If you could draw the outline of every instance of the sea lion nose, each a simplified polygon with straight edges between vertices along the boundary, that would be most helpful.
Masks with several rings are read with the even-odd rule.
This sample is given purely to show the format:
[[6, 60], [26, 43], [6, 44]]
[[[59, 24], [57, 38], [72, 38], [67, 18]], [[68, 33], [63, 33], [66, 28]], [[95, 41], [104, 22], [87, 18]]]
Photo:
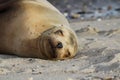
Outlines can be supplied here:
[[56, 47], [59, 48], [63, 48], [63, 44], [60, 42], [59, 42]]

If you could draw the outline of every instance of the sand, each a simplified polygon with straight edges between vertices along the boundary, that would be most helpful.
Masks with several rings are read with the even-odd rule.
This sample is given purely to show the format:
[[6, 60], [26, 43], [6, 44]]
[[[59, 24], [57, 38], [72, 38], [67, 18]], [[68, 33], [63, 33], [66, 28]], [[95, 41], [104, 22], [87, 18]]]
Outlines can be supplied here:
[[71, 27], [76, 33], [78, 37], [79, 45], [79, 50], [77, 54], [74, 58], [60, 61], [61, 60], [56, 61], [44, 60], [40, 59], [28, 58], [23, 58], [11, 55], [0, 55], [0, 80], [120, 80], [120, 19], [112, 19], [110, 20], [88, 21], [71, 22]]

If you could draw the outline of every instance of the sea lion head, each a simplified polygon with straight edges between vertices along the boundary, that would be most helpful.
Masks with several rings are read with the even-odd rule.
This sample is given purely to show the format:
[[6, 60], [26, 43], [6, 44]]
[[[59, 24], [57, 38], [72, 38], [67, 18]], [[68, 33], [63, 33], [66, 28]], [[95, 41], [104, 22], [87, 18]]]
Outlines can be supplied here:
[[64, 59], [72, 58], [77, 53], [78, 47], [78, 43], [75, 33], [70, 29], [63, 26], [58, 27], [54, 26], [54, 27], [48, 30], [47, 30], [44, 32], [42, 34], [39, 41], [39, 47], [41, 50], [41, 54], [42, 58], [47, 59], [53, 59], [57, 60]]

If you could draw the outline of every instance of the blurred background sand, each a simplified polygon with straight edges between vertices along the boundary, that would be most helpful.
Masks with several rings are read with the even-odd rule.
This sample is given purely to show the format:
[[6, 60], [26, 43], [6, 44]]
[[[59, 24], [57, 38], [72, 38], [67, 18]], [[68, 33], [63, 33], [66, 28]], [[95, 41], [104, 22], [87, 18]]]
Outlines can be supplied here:
[[116, 18], [120, 17], [120, 0], [47, 0], [49, 1], [61, 11], [69, 20], [91, 20], [89, 19], [95, 20], [99, 18], [105, 19]]

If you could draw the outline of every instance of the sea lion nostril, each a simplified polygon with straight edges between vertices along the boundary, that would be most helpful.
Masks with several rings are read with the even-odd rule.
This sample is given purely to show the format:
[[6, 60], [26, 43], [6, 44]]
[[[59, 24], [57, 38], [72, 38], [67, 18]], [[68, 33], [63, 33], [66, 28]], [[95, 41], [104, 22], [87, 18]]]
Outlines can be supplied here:
[[56, 47], [59, 48], [63, 48], [63, 46], [61, 42], [59, 42]]

